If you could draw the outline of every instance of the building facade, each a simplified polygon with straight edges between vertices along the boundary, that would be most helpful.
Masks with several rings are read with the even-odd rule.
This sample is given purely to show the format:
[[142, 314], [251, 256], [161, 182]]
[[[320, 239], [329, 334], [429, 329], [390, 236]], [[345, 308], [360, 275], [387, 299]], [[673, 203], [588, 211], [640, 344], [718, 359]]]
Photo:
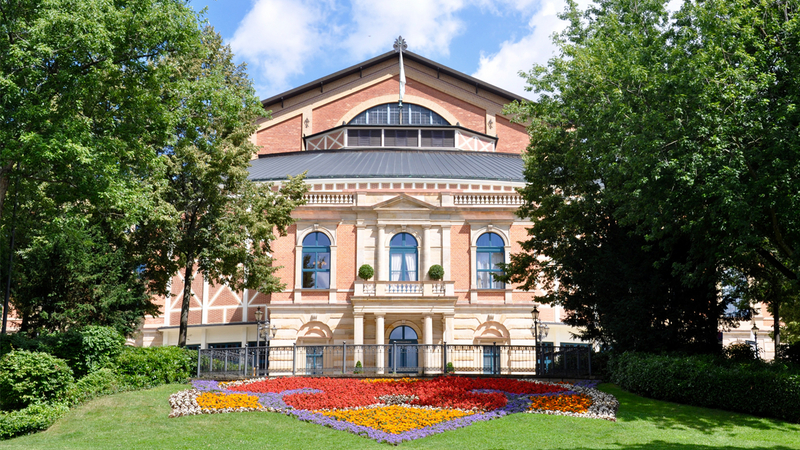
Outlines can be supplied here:
[[[504, 105], [522, 98], [407, 51], [401, 53], [393, 51], [263, 101], [272, 118], [262, 120], [252, 139], [259, 149], [252, 162], [251, 180], [279, 183], [287, 176], [307, 172], [307, 204], [293, 212], [296, 223], [272, 245], [285, 291], [265, 295], [250, 291], [238, 292], [208, 283], [199, 272], [193, 282], [187, 345], [203, 348], [244, 346], [256, 342], [255, 313], [260, 307], [277, 330], [269, 345], [384, 344], [399, 341], [423, 344], [534, 344], [531, 325], [532, 294], [495, 281], [491, 276], [525, 238], [527, 223], [514, 215], [522, 200], [515, 189], [524, 186], [522, 154], [529, 140], [524, 126], [513, 123], [502, 111]], [[171, 299], [161, 299], [162, 315], [147, 319], [138, 342], [142, 345], [176, 345], [183, 285], [180, 275], [173, 280]], [[575, 343], [558, 307], [540, 306], [542, 320], [550, 329], [545, 341], [557, 345]], [[374, 268], [374, 276], [366, 281], [357, 276], [363, 264]], [[441, 266], [442, 279], [431, 279], [429, 272], [432, 266]], [[405, 92], [400, 103], [399, 93], [402, 78]]]

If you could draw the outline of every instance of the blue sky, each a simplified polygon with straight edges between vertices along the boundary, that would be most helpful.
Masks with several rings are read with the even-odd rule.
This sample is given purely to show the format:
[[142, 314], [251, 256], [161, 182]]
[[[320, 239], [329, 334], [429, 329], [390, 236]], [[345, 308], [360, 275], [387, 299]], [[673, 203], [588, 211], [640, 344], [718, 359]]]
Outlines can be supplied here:
[[395, 38], [402, 34], [408, 45], [408, 50], [522, 96], [531, 97], [524, 89], [525, 80], [517, 75], [520, 70], [528, 71], [535, 62], [545, 63], [554, 50], [550, 36], [566, 25], [555, 16], [564, 9], [564, 0], [306, 0], [191, 0], [190, 5], [198, 11], [207, 6], [206, 17], [234, 51], [238, 62], [246, 62], [259, 98], [267, 98], [391, 50]]

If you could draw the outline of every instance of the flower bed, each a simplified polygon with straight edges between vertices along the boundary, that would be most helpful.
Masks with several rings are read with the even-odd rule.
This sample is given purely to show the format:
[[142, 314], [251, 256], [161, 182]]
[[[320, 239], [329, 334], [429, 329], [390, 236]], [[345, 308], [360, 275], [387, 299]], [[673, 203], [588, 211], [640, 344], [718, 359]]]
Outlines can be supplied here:
[[313, 378], [291, 377], [246, 380], [227, 383], [211, 381], [194, 381], [192, 390], [182, 391], [170, 397], [171, 417], [186, 415], [241, 411], [275, 411], [294, 416], [299, 419], [393, 444], [467, 426], [477, 421], [489, 420], [520, 412], [556, 414], [614, 420], [618, 403], [614, 397], [596, 390], [592, 384], [549, 383], [501, 378], [472, 378], [449, 376], [431, 379], [391, 379]]

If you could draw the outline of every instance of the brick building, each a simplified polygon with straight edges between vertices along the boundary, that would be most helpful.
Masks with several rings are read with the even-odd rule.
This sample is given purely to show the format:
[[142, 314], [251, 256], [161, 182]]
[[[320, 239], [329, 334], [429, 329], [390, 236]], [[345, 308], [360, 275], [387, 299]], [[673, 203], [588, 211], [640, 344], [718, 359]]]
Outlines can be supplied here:
[[[501, 112], [505, 104], [522, 98], [410, 52], [402, 52], [405, 91], [400, 104], [401, 53], [392, 51], [263, 101], [272, 118], [261, 121], [252, 141], [260, 148], [252, 163], [251, 179], [279, 183], [287, 177], [307, 170], [308, 202], [293, 213], [297, 221], [272, 247], [286, 290], [268, 295], [250, 291], [237, 292], [207, 283], [199, 273], [194, 281], [187, 344], [203, 348], [244, 346], [256, 340], [255, 313], [260, 306], [276, 329], [270, 345], [373, 344], [400, 340], [425, 344], [532, 344], [532, 294], [493, 281], [494, 263], [506, 261], [526, 235], [526, 223], [513, 214], [522, 201], [514, 189], [524, 185], [521, 155], [529, 140], [524, 126], [513, 123]], [[172, 284], [172, 298], [162, 306], [162, 316], [147, 319], [140, 340], [141, 345], [175, 345], [177, 340], [183, 282], [178, 276]], [[540, 306], [542, 321], [550, 327], [546, 341], [558, 346], [573, 341], [557, 307]], [[359, 279], [357, 270], [366, 263], [375, 269], [371, 280]], [[442, 280], [431, 280], [427, 272], [436, 264], [445, 272]]]

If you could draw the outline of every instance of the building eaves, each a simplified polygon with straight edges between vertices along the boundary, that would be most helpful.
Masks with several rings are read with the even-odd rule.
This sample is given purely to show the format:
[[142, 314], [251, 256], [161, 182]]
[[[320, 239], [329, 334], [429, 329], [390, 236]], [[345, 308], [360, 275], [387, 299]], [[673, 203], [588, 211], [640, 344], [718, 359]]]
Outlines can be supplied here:
[[[370, 67], [398, 57], [397, 52], [391, 51], [384, 54], [318, 79], [298, 87], [265, 99], [261, 101], [263, 107], [279, 103], [285, 100], [312, 90], [316, 90], [328, 83], [359, 73]], [[409, 51], [403, 51], [404, 59], [414, 61], [427, 66], [441, 73], [485, 91], [506, 98], [510, 101], [516, 100], [523, 102], [528, 100], [522, 97], [451, 68], [435, 62]]]

